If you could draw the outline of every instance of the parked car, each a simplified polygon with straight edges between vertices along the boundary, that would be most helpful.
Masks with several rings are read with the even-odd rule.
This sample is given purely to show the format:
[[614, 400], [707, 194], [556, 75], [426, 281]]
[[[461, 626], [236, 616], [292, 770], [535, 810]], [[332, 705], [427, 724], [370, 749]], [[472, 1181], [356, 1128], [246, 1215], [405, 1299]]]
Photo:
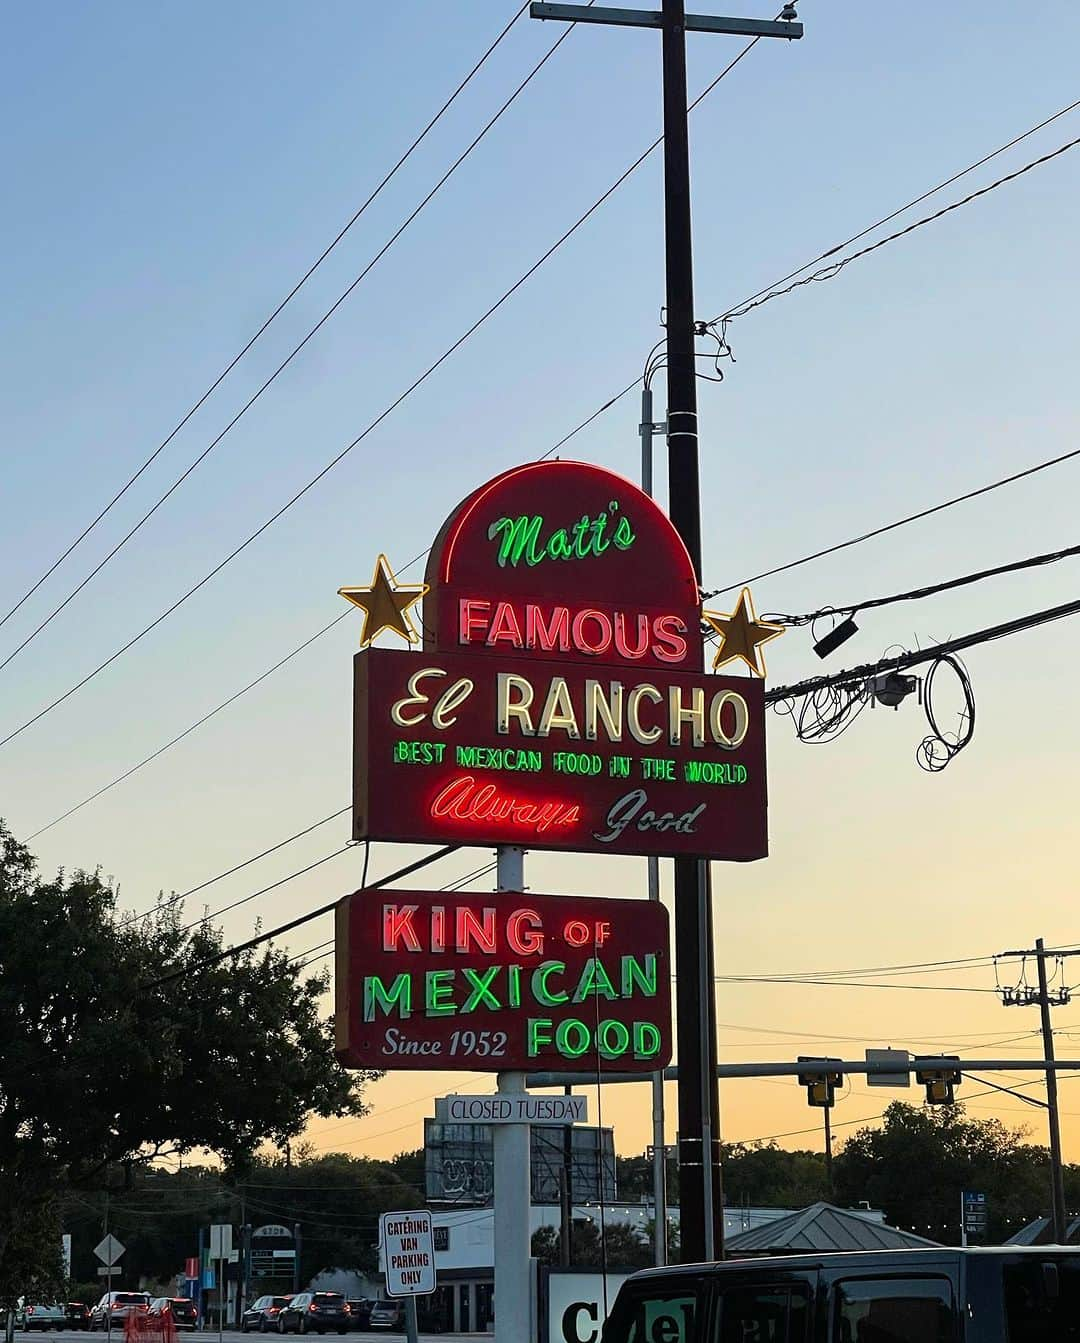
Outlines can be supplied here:
[[161, 1297], [151, 1301], [149, 1309], [150, 1316], [171, 1316], [177, 1331], [186, 1330], [196, 1330], [198, 1318], [198, 1309], [190, 1298], [176, 1297]]
[[69, 1302], [64, 1305], [65, 1327], [72, 1330], [88, 1330], [90, 1326], [90, 1319], [91, 1311], [88, 1304], [80, 1302]]
[[111, 1321], [112, 1327], [122, 1329], [128, 1314], [149, 1312], [150, 1299], [147, 1293], [137, 1292], [111, 1291], [104, 1294], [97, 1304], [92, 1308], [89, 1327], [91, 1331], [99, 1329], [107, 1330]]
[[260, 1297], [245, 1309], [241, 1318], [241, 1333], [253, 1330], [265, 1332], [277, 1327], [277, 1319], [282, 1309], [288, 1305], [291, 1299], [291, 1295], [265, 1295]]
[[296, 1295], [278, 1313], [276, 1327], [279, 1333], [295, 1332], [303, 1334], [314, 1332], [322, 1334], [334, 1328], [339, 1334], [347, 1333], [350, 1321], [350, 1310], [343, 1294], [334, 1292], [304, 1292]]
[[367, 1330], [370, 1325], [371, 1313], [376, 1301], [370, 1298], [350, 1299], [348, 1303], [350, 1311], [350, 1328], [355, 1331]]
[[[640, 1271], [623, 1282], [603, 1331], [603, 1343], [651, 1343], [655, 1340], [827, 1339], [855, 1343], [871, 1340], [905, 1343], [1060, 1343], [1076, 1337], [1080, 1310], [1080, 1251], [1051, 1247], [963, 1249], [919, 1249], [779, 1257]], [[586, 1319], [565, 1325], [568, 1335], [582, 1324], [595, 1329]]]
[[369, 1319], [369, 1328], [374, 1329], [399, 1330], [404, 1329], [405, 1321], [405, 1309], [402, 1302], [390, 1300], [378, 1300], [373, 1305]]
[[16, 1326], [28, 1330], [62, 1330], [65, 1326], [64, 1306], [58, 1303], [24, 1303], [16, 1313]]

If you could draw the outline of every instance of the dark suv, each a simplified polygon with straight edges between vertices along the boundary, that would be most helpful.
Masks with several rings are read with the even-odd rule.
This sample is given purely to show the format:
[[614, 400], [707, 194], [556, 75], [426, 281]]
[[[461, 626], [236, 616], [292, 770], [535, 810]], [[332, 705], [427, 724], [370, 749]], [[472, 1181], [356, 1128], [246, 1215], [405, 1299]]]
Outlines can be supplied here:
[[192, 1299], [179, 1297], [162, 1297], [151, 1301], [149, 1314], [154, 1317], [171, 1317], [177, 1331], [195, 1331], [198, 1320], [198, 1311]]
[[[819, 1254], [729, 1261], [638, 1272], [622, 1285], [603, 1330], [603, 1343], [690, 1343], [707, 1339], [722, 1343], [740, 1343], [744, 1340], [812, 1340], [816, 1343], [1042, 1343], [1065, 1343], [1080, 1338], [1080, 1251], [1051, 1246], [1043, 1248], [922, 1249]], [[566, 1336], [589, 1321], [570, 1319]]]
[[334, 1292], [304, 1292], [296, 1295], [279, 1312], [276, 1325], [278, 1333], [295, 1332], [303, 1334], [314, 1332], [321, 1334], [333, 1329], [342, 1335], [348, 1331], [350, 1320], [350, 1309], [343, 1294]]
[[111, 1329], [123, 1331], [128, 1315], [137, 1315], [148, 1313], [150, 1301], [148, 1294], [140, 1292], [111, 1291], [104, 1294], [97, 1304], [91, 1309], [90, 1331]]
[[251, 1330], [266, 1332], [277, 1327], [277, 1323], [280, 1312], [290, 1303], [291, 1295], [262, 1295], [244, 1310], [241, 1320], [241, 1332], [245, 1333]]

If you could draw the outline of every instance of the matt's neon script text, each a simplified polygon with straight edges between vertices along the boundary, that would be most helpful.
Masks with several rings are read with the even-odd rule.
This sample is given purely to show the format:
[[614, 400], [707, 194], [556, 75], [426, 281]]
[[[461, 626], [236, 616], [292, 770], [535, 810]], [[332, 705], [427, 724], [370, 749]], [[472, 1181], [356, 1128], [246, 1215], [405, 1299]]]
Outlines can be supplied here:
[[498, 541], [496, 560], [500, 567], [517, 567], [522, 561], [532, 567], [550, 559], [568, 561], [600, 556], [612, 547], [624, 551], [629, 550], [636, 538], [629, 520], [624, 516], [616, 516], [619, 506], [617, 501], [611, 501], [607, 510], [591, 518], [587, 513], [567, 527], [558, 527], [549, 531], [543, 515], [520, 515], [516, 518], [502, 517], [491, 523], [488, 529], [488, 539]]

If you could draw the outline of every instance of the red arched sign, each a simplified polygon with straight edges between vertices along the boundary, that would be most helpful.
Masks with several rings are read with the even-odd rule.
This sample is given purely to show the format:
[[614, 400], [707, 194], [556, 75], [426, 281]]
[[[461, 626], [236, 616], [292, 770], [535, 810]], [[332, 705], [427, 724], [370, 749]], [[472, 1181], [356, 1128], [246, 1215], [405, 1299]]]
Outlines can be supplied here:
[[425, 645], [449, 651], [463, 648], [511, 656], [573, 657], [579, 660], [698, 670], [702, 665], [700, 602], [694, 568], [680, 536], [655, 502], [625, 478], [597, 466], [579, 462], [537, 462], [509, 470], [476, 490], [449, 516], [431, 550], [426, 576], [430, 591], [425, 603]]
[[626, 854], [678, 855], [747, 860], [767, 853], [763, 686], [761, 680], [704, 674], [699, 588], [684, 544], [661, 509], [635, 485], [610, 471], [581, 462], [531, 463], [503, 473], [468, 496], [444, 524], [430, 552], [421, 651], [369, 648], [355, 658], [354, 837], [421, 843], [500, 844]]

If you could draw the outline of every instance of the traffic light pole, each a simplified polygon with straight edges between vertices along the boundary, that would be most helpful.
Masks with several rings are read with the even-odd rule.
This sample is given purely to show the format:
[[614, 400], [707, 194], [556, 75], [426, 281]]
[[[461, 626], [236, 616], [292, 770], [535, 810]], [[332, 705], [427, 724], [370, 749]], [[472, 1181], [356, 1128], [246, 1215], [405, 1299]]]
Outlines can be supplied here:
[[[685, 42], [686, 29], [755, 37], [801, 38], [802, 26], [794, 22], [794, 6], [785, 6], [785, 22], [686, 15], [684, 0], [664, 0], [660, 12], [534, 1], [529, 11], [534, 18], [662, 29], [669, 513], [686, 546], [701, 583], [701, 527], [694, 335], [692, 243]], [[676, 1014], [680, 1066], [678, 1096], [678, 1134], [681, 1256], [684, 1262], [724, 1257], [723, 1203], [720, 1179], [719, 1102], [717, 1082], [710, 865], [692, 858], [674, 859]]]

